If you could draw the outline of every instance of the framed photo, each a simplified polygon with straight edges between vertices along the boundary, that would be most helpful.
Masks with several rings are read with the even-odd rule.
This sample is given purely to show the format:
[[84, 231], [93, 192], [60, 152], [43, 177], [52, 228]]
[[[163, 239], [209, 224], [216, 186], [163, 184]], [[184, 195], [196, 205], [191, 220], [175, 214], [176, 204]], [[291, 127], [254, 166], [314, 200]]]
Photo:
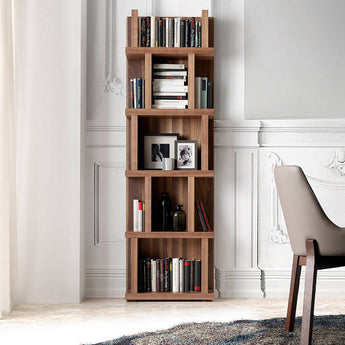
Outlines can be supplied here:
[[162, 133], [158, 134], [144, 134], [144, 169], [162, 169], [162, 158], [175, 158], [175, 141], [179, 139], [179, 133]]
[[176, 160], [176, 168], [179, 169], [186, 169], [193, 170], [197, 169], [197, 141], [195, 140], [176, 140], [175, 142]]

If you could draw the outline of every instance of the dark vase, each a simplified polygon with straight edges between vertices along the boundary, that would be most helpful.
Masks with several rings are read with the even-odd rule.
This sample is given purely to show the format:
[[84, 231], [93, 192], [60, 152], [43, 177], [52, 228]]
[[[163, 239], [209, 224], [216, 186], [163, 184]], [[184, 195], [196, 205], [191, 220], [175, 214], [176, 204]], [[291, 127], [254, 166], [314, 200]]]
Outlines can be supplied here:
[[172, 204], [171, 200], [168, 195], [170, 194], [166, 192], [162, 192], [162, 197], [160, 200], [160, 210], [159, 214], [160, 222], [159, 227], [160, 225], [160, 230], [164, 231], [171, 230], [171, 218]]
[[184, 211], [182, 209], [183, 205], [178, 204], [175, 209], [172, 213], [172, 227], [174, 231], [185, 231], [186, 227], [186, 215]]

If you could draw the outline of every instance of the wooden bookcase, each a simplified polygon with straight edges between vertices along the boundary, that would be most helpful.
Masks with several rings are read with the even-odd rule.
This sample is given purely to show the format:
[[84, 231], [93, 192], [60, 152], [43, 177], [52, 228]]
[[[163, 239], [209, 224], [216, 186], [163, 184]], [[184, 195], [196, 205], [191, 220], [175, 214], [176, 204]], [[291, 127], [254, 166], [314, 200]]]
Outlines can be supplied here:
[[[211, 109], [195, 109], [194, 91], [195, 77], [207, 76], [214, 83], [214, 44], [213, 35], [214, 19], [208, 16], [208, 10], [202, 10], [202, 16], [195, 19], [202, 21], [202, 47], [198, 48], [183, 47], [179, 48], [153, 47], [138, 47], [138, 10], [132, 10], [132, 16], [127, 18], [127, 45], [126, 49], [127, 65], [127, 95], [130, 95], [130, 78], [141, 77], [145, 79], [145, 109], [130, 109], [130, 97], [127, 96], [126, 112], [127, 124], [127, 159], [126, 176], [127, 182], [126, 233], [127, 267], [126, 300], [214, 300], [214, 279], [213, 275], [214, 257], [214, 232], [203, 232], [194, 204], [194, 200], [202, 200], [212, 229], [214, 229], [214, 183], [213, 130], [214, 114], [213, 99]], [[173, 257], [201, 260], [201, 292], [138, 292], [138, 261], [140, 256], [156, 258]], [[141, 163], [142, 137], [144, 133], [179, 133], [180, 139], [197, 140], [198, 155], [198, 170], [144, 170]], [[152, 109], [152, 63], [184, 63], [188, 71], [188, 109]], [[170, 193], [173, 204], [181, 203], [186, 214], [187, 227], [185, 232], [163, 231], [153, 231], [152, 215], [162, 191]], [[133, 232], [133, 199], [145, 200], [145, 232]]]

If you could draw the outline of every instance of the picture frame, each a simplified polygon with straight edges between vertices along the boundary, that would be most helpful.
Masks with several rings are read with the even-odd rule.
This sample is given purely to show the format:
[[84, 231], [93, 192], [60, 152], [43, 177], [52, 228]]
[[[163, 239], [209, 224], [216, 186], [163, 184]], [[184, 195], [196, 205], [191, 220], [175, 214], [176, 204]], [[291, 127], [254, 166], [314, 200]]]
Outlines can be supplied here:
[[175, 142], [176, 164], [176, 169], [181, 170], [197, 170], [198, 166], [197, 140], [176, 140]]
[[154, 134], [150, 133], [148, 134], [144, 134], [144, 169], [155, 170], [162, 170], [162, 158], [175, 158], [175, 141], [179, 139], [179, 133], [160, 133]]

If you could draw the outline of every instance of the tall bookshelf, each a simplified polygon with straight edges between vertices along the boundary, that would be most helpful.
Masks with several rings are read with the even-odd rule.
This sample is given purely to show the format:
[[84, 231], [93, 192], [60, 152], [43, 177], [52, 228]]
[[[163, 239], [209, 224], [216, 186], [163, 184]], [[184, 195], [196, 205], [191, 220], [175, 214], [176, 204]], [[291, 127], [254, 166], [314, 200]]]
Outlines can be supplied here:
[[[213, 275], [214, 257], [214, 231], [203, 232], [194, 204], [195, 200], [202, 200], [212, 229], [214, 229], [214, 182], [213, 129], [214, 115], [213, 96], [211, 109], [196, 109], [194, 91], [196, 77], [206, 76], [214, 83], [214, 19], [208, 16], [208, 11], [203, 9], [201, 17], [196, 17], [202, 24], [202, 46], [198, 48], [184, 47], [138, 47], [138, 10], [132, 10], [132, 16], [127, 18], [127, 45], [126, 49], [127, 65], [127, 95], [130, 95], [130, 78], [141, 77], [145, 79], [145, 109], [130, 109], [130, 97], [127, 96], [126, 112], [127, 144], [127, 164], [126, 168], [127, 190], [126, 219], [127, 279], [125, 296], [127, 300], [214, 300], [214, 279]], [[138, 292], [138, 262], [140, 256], [153, 258], [176, 257], [201, 260], [201, 292]], [[140, 149], [143, 145], [142, 138], [144, 133], [179, 133], [180, 139], [197, 141], [197, 148], [199, 155], [197, 170], [144, 170], [142, 164], [143, 157]], [[152, 63], [172, 63], [185, 64], [188, 71], [188, 109], [152, 109]], [[186, 232], [165, 231], [154, 231], [153, 226], [153, 217], [161, 192], [169, 192], [174, 204], [183, 204], [186, 215]], [[133, 198], [145, 201], [145, 232], [133, 232]]]

